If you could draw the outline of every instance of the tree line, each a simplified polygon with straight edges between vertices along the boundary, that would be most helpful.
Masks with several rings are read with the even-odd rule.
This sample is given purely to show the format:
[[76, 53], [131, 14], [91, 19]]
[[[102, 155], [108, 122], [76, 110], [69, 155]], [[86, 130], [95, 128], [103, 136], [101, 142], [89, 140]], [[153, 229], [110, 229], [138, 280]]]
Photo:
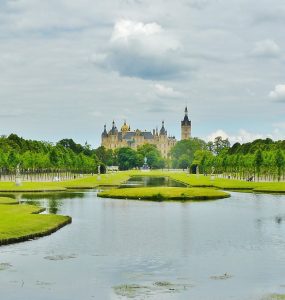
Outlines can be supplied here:
[[74, 178], [78, 174], [92, 174], [100, 172], [105, 174], [107, 166], [116, 165], [121, 170], [125, 170], [142, 167], [146, 156], [148, 165], [152, 168], [164, 168], [165, 162], [157, 148], [153, 145], [146, 144], [140, 147], [136, 150], [126, 147], [117, 149], [114, 151], [107, 149], [101, 146], [93, 150], [87, 142], [83, 145], [76, 143], [71, 139], [63, 139], [54, 144], [49, 142], [24, 139], [15, 134], [10, 135], [0, 137], [0, 180], [14, 180], [18, 169], [19, 169], [22, 177], [27, 180], [49, 180], [55, 177], [59, 177], [63, 179]]
[[274, 141], [271, 139], [258, 139], [252, 142], [242, 144], [236, 143], [231, 146], [228, 140], [224, 140], [220, 137], [217, 137], [213, 143], [203, 143], [202, 147], [194, 152], [194, 158], [188, 160], [189, 166], [194, 171], [197, 166], [202, 173], [207, 174], [216, 173], [227, 177], [251, 181], [252, 180], [264, 180], [268, 181], [272, 180], [276, 180], [280, 181], [285, 179], [285, 141]]
[[87, 143], [83, 145], [76, 143], [71, 139], [63, 139], [54, 144], [49, 142], [23, 139], [15, 134], [0, 137], [0, 181], [15, 175], [18, 165], [22, 175], [29, 179], [47, 179], [57, 174], [65, 178], [71, 178], [78, 174], [104, 172], [107, 166], [117, 165], [120, 170], [125, 170], [142, 167], [146, 157], [148, 166], [152, 169], [172, 168], [187, 169], [192, 173], [217, 174], [233, 178], [252, 180], [280, 180], [285, 178], [285, 141], [274, 141], [270, 139], [258, 139], [252, 142], [243, 144], [237, 143], [231, 146], [228, 140], [217, 136], [213, 142], [206, 142], [198, 138], [179, 141], [171, 150], [167, 158], [163, 158], [155, 145], [146, 144], [139, 147], [135, 150], [127, 147], [119, 148], [114, 150], [106, 149], [102, 146], [94, 149]]
[[73, 174], [86, 173], [91, 173], [95, 172], [98, 166], [99, 162], [94, 152], [90, 148], [89, 144], [81, 145], [76, 143], [71, 139], [64, 139], [55, 144], [43, 141], [27, 140], [20, 137], [15, 134], [12, 134], [8, 136], [0, 136], [0, 179], [13, 179], [18, 168], [22, 176], [28, 180], [37, 179], [45, 180], [52, 176], [59, 176], [67, 178], [72, 178]]

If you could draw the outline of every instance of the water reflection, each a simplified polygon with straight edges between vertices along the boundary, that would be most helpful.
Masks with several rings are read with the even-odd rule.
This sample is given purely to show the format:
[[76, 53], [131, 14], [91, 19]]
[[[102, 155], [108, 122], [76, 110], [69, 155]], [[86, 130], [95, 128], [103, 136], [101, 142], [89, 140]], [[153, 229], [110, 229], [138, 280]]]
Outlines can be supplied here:
[[129, 187], [127, 188], [136, 187], [157, 187], [161, 186], [170, 187], [187, 187], [187, 185], [183, 183], [179, 182], [168, 177], [164, 177], [144, 176], [133, 176], [125, 183], [120, 186], [123, 188]]
[[61, 200], [68, 199], [83, 198], [84, 196], [84, 192], [51, 192], [49, 193], [25, 193], [21, 194], [21, 198], [24, 200], [40, 200], [44, 199], [53, 200]]
[[85, 197], [83, 192], [55, 192], [53, 193], [25, 193], [21, 195], [21, 197], [20, 202], [24, 202], [28, 204], [38, 206], [42, 206], [46, 208], [47, 210], [46, 212], [51, 214], [55, 214], [59, 213], [60, 209], [61, 208], [63, 204], [63, 200], [68, 199], [76, 199]]
[[278, 292], [277, 287], [284, 283], [285, 271], [285, 197], [236, 193], [229, 199], [216, 201], [187, 203], [162, 203], [98, 198], [95, 191], [67, 193], [44, 194], [23, 195], [22, 201], [33, 201], [42, 203], [61, 214], [72, 216], [73, 222], [53, 235], [30, 242], [1, 247], [0, 262], [0, 287], [2, 297], [11, 300], [27, 299], [32, 300], [74, 300], [82, 298], [87, 299], [129, 299], [126, 294], [138, 299], [189, 300], [210, 300], [231, 299], [236, 300], [261, 299], [264, 294]]

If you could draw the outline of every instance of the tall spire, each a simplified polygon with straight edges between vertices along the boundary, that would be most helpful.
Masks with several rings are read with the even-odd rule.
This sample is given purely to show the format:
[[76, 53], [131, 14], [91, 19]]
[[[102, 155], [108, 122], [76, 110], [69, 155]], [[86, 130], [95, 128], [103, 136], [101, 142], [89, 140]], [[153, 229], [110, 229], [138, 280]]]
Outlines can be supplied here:
[[104, 130], [102, 134], [102, 137], [107, 137], [108, 136], [106, 128], [106, 123], [104, 126]]
[[189, 139], [191, 136], [191, 121], [189, 120], [188, 113], [188, 109], [186, 105], [185, 110], [185, 114], [184, 118], [181, 122], [181, 140]]
[[162, 121], [162, 126], [160, 130], [160, 135], [167, 135], [167, 131], [165, 129], [164, 125], [164, 121]]

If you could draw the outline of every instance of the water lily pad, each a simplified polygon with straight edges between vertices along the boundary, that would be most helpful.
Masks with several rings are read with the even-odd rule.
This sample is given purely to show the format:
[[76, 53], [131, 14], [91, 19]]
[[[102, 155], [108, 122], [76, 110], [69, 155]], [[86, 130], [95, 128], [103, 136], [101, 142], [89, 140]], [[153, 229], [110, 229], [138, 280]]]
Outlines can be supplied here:
[[155, 283], [142, 285], [136, 284], [125, 284], [118, 286], [113, 287], [115, 294], [122, 297], [131, 298], [145, 299], [146, 296], [161, 294], [170, 293], [175, 293], [180, 292], [186, 290], [191, 287], [193, 287], [193, 285], [188, 283], [173, 283], [166, 281], [156, 281]]
[[43, 258], [49, 260], [54, 261], [59, 261], [63, 260], [76, 258], [77, 256], [73, 254], [69, 255], [59, 255], [47, 256]]
[[211, 279], [216, 280], [224, 280], [229, 279], [233, 277], [231, 274], [225, 273], [222, 275], [215, 275], [210, 277]]
[[0, 271], [8, 269], [12, 267], [13, 266], [9, 263], [0, 263]]

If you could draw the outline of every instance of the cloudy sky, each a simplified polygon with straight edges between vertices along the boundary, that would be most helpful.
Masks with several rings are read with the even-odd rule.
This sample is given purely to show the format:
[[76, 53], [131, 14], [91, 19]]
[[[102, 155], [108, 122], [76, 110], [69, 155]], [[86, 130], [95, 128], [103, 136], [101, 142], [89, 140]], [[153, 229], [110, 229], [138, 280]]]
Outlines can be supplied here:
[[192, 135], [207, 139], [220, 135], [227, 136], [233, 141], [245, 141], [267, 136], [277, 139], [285, 139], [285, 0], [261, 0], [257, 2], [252, 0], [74, 0], [0, 0], [0, 134], [16, 133], [26, 138], [54, 141], [64, 138], [71, 138], [83, 144], [86, 140], [93, 146], [98, 146], [104, 123], [110, 128], [113, 118], [119, 128], [125, 118], [133, 129], [153, 129], [164, 120], [169, 133], [180, 139], [180, 123], [186, 103], [193, 124]]

